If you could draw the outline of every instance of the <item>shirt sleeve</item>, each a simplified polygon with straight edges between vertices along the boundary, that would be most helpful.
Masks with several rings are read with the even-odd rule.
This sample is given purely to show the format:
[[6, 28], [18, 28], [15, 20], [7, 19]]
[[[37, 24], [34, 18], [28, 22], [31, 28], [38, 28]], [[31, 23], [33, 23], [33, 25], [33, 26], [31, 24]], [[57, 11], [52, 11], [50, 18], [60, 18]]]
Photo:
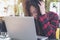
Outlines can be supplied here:
[[43, 26], [42, 25], [42, 29], [46, 37], [47, 36], [48, 37], [52, 35], [55, 36], [56, 30], [59, 25], [58, 15], [56, 14], [53, 15], [52, 13], [52, 17], [51, 15], [52, 19], [49, 19], [48, 15], [46, 14], [47, 15], [43, 15], [39, 17], [39, 21], [41, 22]]

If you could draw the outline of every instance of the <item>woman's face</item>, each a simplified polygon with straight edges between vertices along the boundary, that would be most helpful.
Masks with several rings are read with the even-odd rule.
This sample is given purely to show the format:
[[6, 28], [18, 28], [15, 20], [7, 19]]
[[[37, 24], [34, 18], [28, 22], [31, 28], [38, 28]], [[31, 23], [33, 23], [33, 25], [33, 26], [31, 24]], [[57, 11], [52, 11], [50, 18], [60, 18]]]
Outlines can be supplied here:
[[37, 18], [37, 13], [38, 15], [37, 10], [34, 6], [31, 6], [30, 8], [30, 12], [33, 17], [36, 18]]

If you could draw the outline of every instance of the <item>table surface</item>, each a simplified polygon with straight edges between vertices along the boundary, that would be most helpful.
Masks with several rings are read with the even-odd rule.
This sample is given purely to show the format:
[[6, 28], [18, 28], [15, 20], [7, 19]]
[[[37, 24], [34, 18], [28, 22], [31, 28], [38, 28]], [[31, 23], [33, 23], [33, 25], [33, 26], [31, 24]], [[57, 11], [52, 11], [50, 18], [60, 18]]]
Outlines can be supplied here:
[[[60, 39], [48, 39], [48, 37], [41, 36], [37, 36], [37, 40], [47, 40], [45, 39], [50, 40], [60, 40]], [[6, 38], [0, 37], [0, 40], [17, 40], [15, 38], [5, 37]]]

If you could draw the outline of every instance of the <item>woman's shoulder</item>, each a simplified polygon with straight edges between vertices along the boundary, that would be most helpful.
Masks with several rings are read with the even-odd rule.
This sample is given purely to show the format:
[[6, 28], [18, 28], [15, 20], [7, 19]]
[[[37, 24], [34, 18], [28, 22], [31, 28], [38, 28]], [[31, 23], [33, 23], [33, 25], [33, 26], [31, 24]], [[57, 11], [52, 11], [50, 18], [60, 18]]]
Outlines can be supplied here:
[[51, 16], [56, 16], [54, 15], [58, 16], [57, 13], [50, 11], [46, 13]]

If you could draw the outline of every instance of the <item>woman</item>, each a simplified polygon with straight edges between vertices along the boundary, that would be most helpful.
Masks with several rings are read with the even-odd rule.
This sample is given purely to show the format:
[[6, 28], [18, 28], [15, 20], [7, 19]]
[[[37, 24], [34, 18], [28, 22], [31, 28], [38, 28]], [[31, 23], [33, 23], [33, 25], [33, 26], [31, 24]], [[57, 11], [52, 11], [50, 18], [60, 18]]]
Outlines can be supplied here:
[[59, 22], [58, 19], [58, 15], [56, 13], [52, 12], [45, 12], [45, 2], [42, 0], [36, 1], [38, 0], [29, 0], [31, 1], [27, 1], [26, 4], [26, 9], [28, 13], [28, 16], [33, 16], [35, 20], [36, 27], [37, 35], [40, 35], [49, 37], [51, 39], [55, 39], [56, 37], [56, 30], [58, 26]]

